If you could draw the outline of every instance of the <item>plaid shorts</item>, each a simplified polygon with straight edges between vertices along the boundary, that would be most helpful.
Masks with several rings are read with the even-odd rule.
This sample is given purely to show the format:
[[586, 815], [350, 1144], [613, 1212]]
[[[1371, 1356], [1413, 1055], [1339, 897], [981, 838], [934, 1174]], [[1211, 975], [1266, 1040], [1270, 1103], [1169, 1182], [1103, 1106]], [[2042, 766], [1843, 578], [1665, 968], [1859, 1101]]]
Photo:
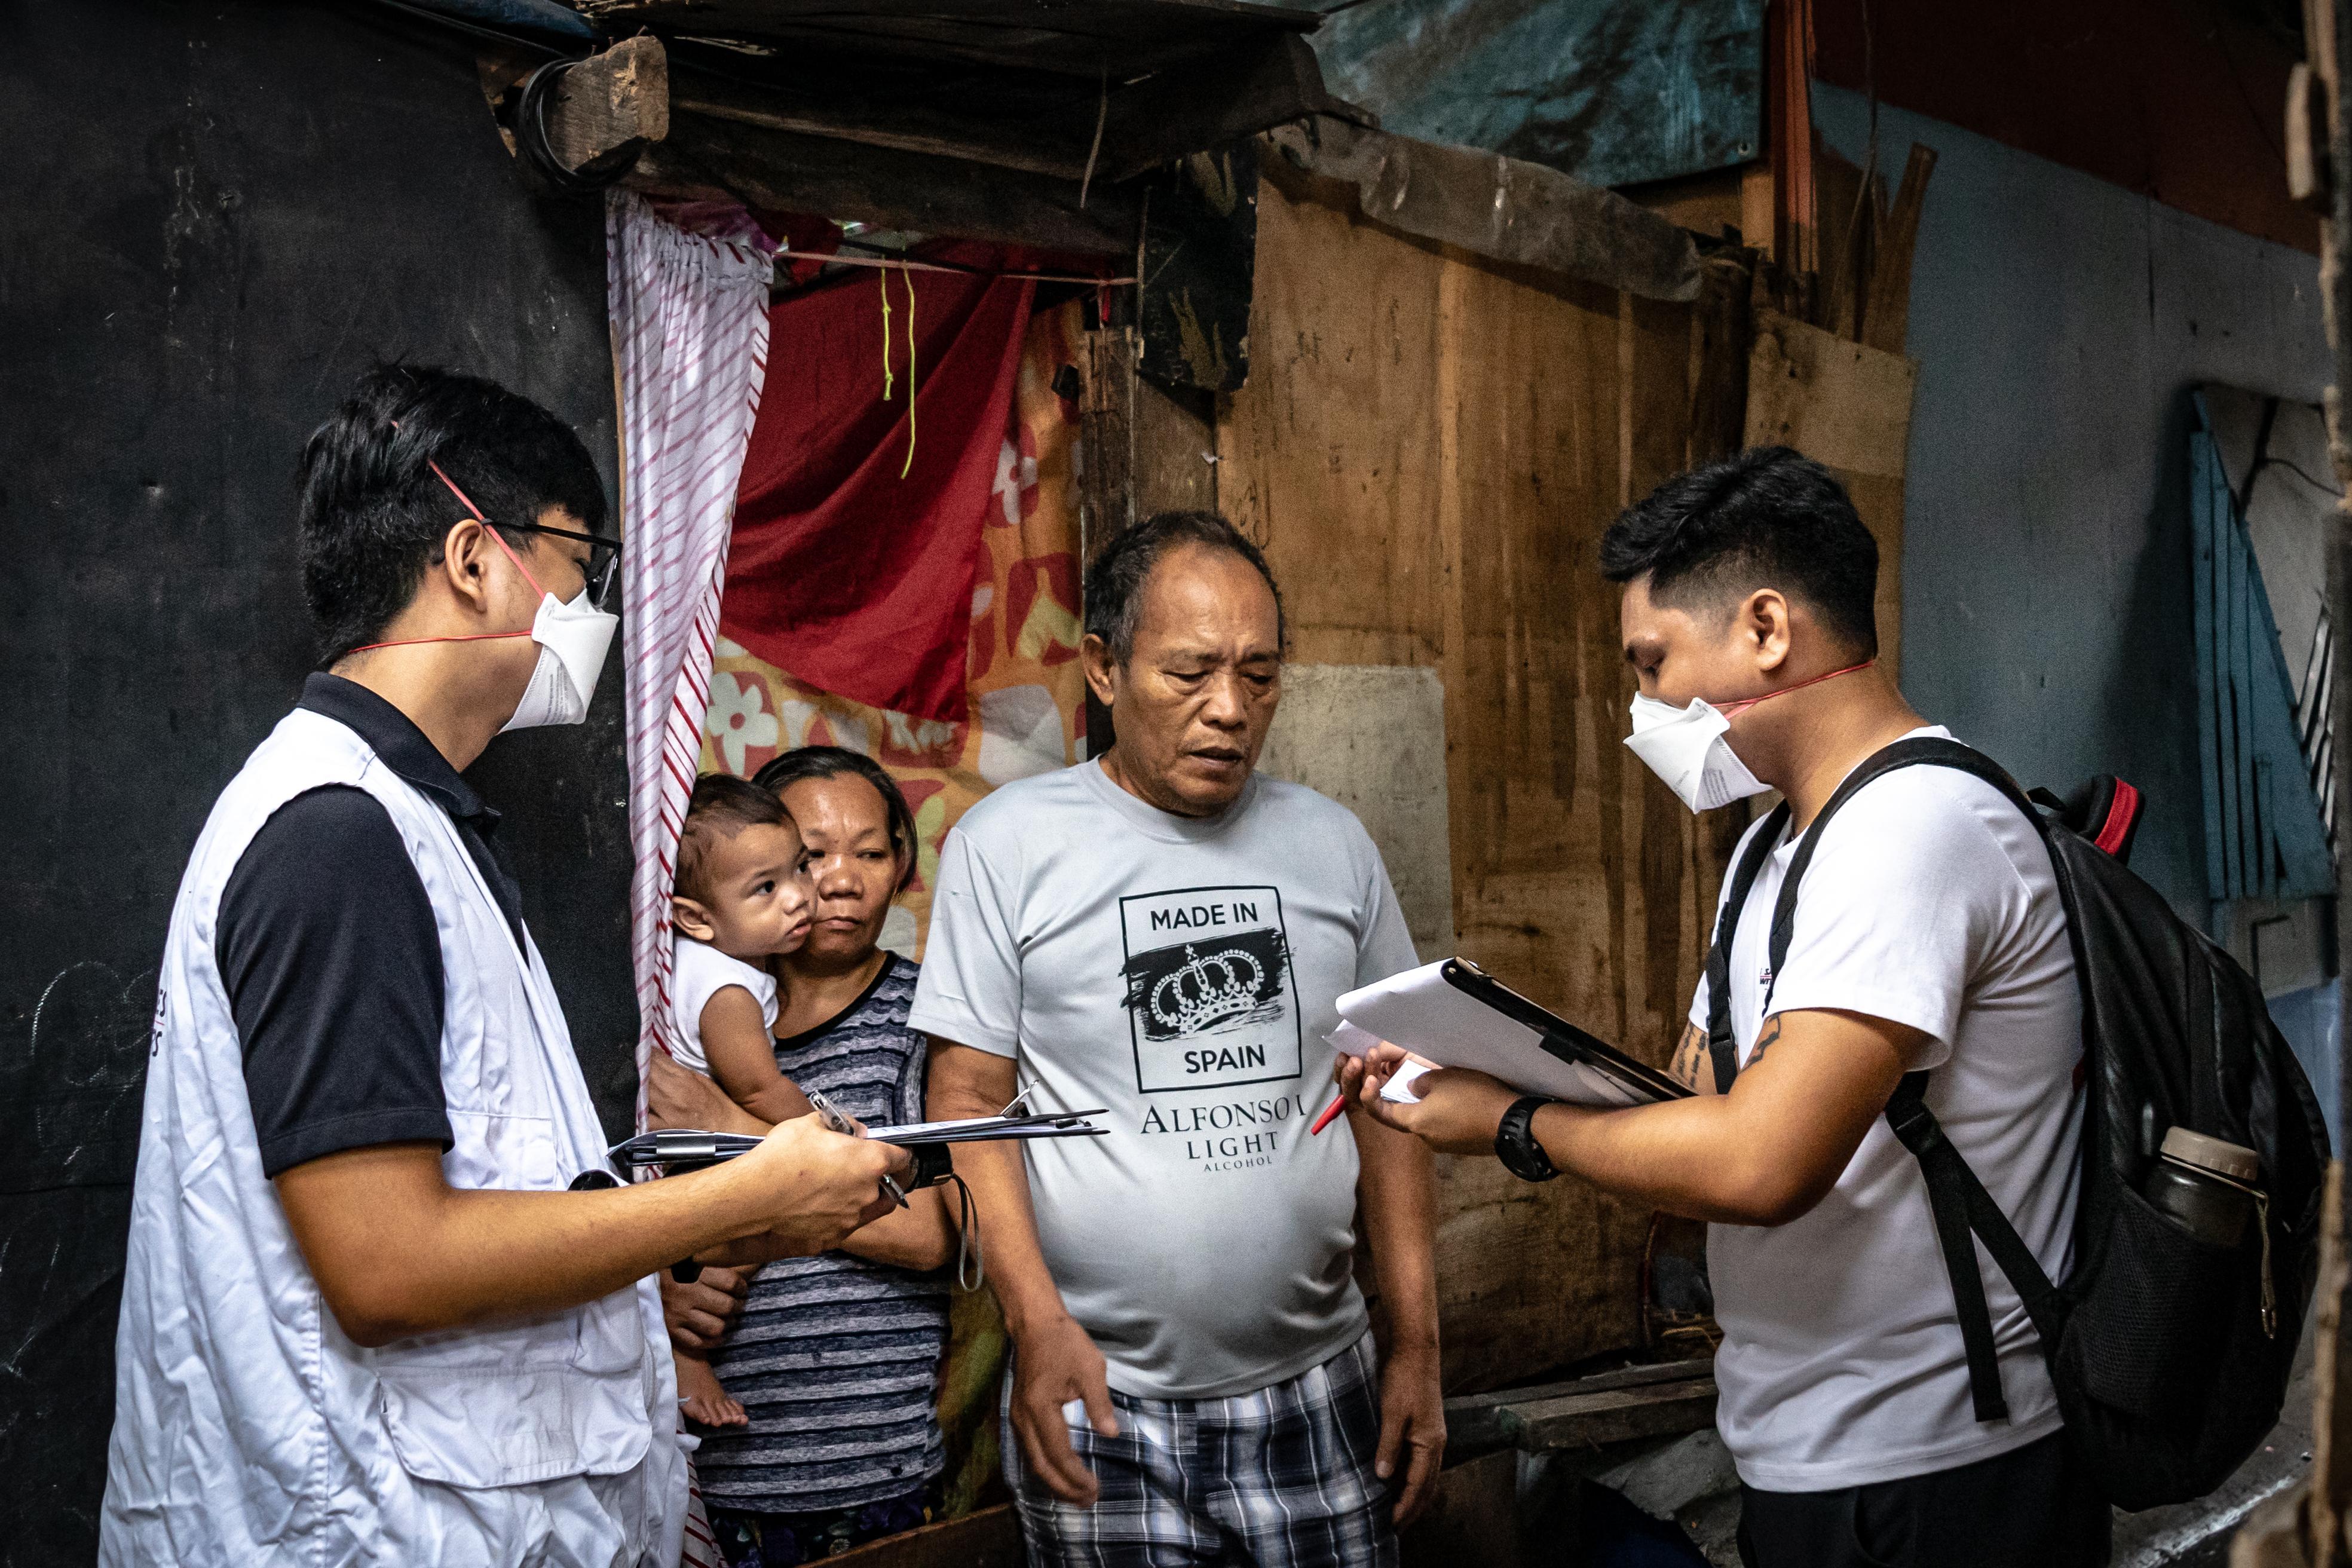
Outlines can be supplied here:
[[1254, 1394], [1202, 1399], [1148, 1399], [1111, 1391], [1121, 1434], [1109, 1439], [1095, 1434], [1076, 1401], [1065, 1411], [1075, 1452], [1097, 1477], [1101, 1495], [1094, 1507], [1076, 1507], [1055, 1498], [1028, 1467], [1009, 1421], [1011, 1378], [1007, 1376], [1003, 1447], [1005, 1470], [1024, 1528], [1031, 1568], [1190, 1568], [1196, 1564], [1244, 1564], [1270, 1568], [1393, 1568], [1399, 1557], [1387, 1485], [1372, 1471], [1380, 1428], [1378, 1371], [1369, 1331], [1357, 1343], [1317, 1368]]

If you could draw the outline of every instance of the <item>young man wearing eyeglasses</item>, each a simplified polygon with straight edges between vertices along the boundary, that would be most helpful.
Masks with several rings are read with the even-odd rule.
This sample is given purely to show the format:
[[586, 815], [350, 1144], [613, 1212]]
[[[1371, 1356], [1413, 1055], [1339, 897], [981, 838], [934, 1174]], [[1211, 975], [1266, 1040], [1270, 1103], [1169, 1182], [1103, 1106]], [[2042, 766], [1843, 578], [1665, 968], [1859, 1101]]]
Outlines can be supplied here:
[[631, 1187], [616, 1184], [560, 1006], [494, 843], [499, 817], [460, 774], [501, 731], [583, 719], [616, 622], [600, 605], [614, 580], [601, 484], [578, 437], [546, 411], [483, 380], [394, 365], [371, 372], [306, 447], [299, 468], [303, 584], [324, 643], [323, 668], [217, 802], [181, 884], [162, 968], [118, 1342], [117, 1412], [101, 1529], [100, 1563], [224, 1565], [280, 1561], [668, 1564], [677, 1561], [686, 1496], [670, 1363], [652, 1273], [688, 1255], [743, 1261], [828, 1249], [889, 1206], [878, 1182], [907, 1160], [889, 1147], [787, 1121], [751, 1153], [710, 1170]]

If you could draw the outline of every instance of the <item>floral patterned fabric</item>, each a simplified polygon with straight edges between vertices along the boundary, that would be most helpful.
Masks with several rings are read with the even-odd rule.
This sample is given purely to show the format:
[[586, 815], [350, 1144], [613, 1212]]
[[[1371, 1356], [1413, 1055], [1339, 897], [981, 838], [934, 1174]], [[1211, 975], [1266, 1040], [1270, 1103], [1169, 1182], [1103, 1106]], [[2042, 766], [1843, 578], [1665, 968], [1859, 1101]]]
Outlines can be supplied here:
[[1058, 370], [1076, 360], [1077, 302], [1036, 315], [1028, 332], [975, 574], [966, 668], [971, 710], [961, 722], [914, 718], [824, 693], [753, 656], [730, 637], [723, 604], [701, 766], [747, 776], [782, 750], [812, 742], [841, 745], [877, 758], [898, 780], [917, 816], [919, 868], [885, 944], [918, 957], [940, 842], [965, 809], [1002, 783], [1074, 763], [1083, 728], [1077, 512], [1074, 467], [1077, 410], [1052, 388]]

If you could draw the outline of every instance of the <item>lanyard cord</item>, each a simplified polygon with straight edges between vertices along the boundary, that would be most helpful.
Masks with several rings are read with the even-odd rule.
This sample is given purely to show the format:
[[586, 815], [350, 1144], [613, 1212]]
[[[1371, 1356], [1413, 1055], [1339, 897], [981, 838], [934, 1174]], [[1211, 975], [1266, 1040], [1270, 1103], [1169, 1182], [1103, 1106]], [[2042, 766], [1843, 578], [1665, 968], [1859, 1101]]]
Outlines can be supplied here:
[[959, 1240], [956, 1277], [958, 1285], [967, 1292], [979, 1290], [985, 1279], [984, 1261], [982, 1251], [978, 1210], [969, 1187], [961, 1174], [951, 1173], [950, 1177], [959, 1190]]

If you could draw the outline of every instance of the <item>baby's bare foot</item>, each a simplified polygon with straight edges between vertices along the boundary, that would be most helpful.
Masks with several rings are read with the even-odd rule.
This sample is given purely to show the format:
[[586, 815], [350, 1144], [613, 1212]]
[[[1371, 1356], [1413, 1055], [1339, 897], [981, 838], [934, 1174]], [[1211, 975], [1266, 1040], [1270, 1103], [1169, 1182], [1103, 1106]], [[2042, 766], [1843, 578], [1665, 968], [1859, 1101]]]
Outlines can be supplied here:
[[688, 1418], [702, 1426], [718, 1427], [748, 1426], [748, 1415], [740, 1402], [728, 1395], [707, 1363], [682, 1355], [676, 1360], [680, 1407]]

